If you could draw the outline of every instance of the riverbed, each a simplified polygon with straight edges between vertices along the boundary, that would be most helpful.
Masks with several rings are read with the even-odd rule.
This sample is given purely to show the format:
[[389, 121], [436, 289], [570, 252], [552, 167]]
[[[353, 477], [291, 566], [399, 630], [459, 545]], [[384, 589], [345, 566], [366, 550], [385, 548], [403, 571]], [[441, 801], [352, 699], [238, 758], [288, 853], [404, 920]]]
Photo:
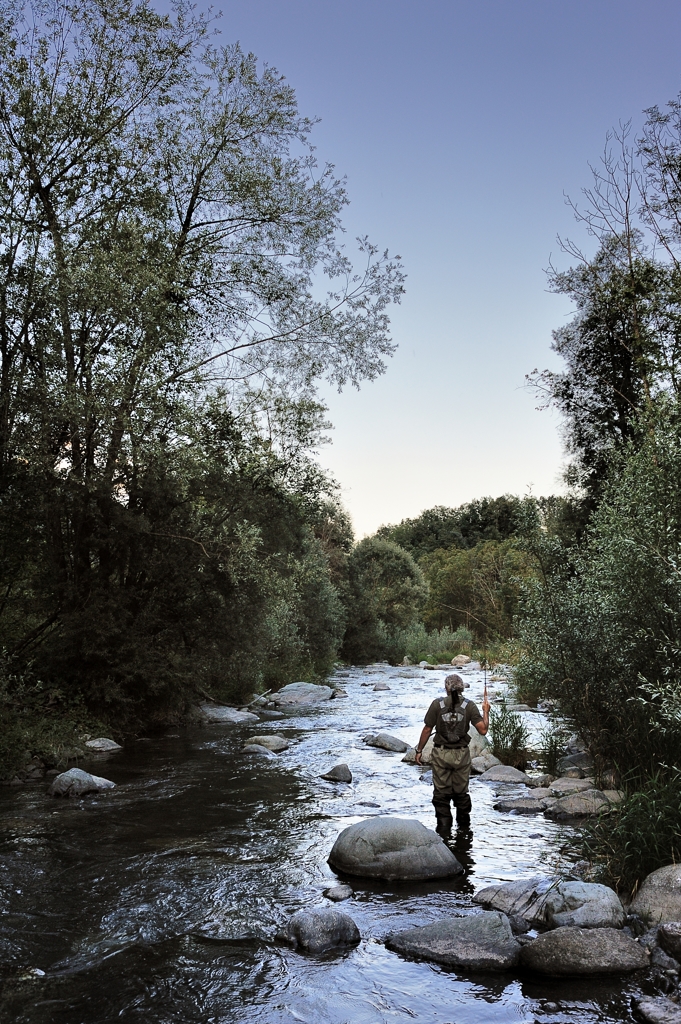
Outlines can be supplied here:
[[[116, 782], [116, 790], [74, 801], [49, 798], [46, 781], [0, 790], [0, 894], [1, 1020], [18, 1024], [180, 1024], [236, 1022], [334, 1024], [511, 1024], [632, 1021], [630, 1004], [636, 980], [537, 980], [517, 973], [464, 976], [430, 964], [410, 962], [386, 950], [382, 940], [391, 931], [427, 923], [445, 914], [471, 910], [473, 892], [492, 882], [569, 869], [569, 830], [538, 815], [503, 814], [492, 810], [497, 792], [520, 795], [524, 788], [471, 781], [473, 838], [456, 843], [455, 853], [466, 869], [465, 876], [446, 882], [392, 884], [348, 878], [355, 896], [337, 906], [356, 920], [363, 942], [352, 950], [315, 957], [299, 954], [274, 942], [275, 931], [299, 908], [331, 905], [322, 892], [337, 879], [325, 861], [337, 834], [348, 825], [376, 813], [415, 818], [434, 828], [431, 788], [418, 778], [424, 770], [402, 763], [402, 755], [366, 746], [361, 739], [369, 732], [387, 731], [414, 745], [428, 703], [442, 692], [443, 672], [385, 667], [340, 671], [335, 681], [349, 696], [286, 714], [285, 718], [242, 726], [216, 725], [169, 730], [165, 736], [132, 742], [123, 750], [79, 765]], [[290, 740], [290, 748], [272, 760], [240, 752], [248, 736], [277, 732]], [[354, 774], [351, 785], [326, 783], [318, 776], [343, 761]], [[466, 668], [467, 697], [481, 702], [483, 673]], [[388, 682], [390, 690], [373, 691], [378, 680]]]

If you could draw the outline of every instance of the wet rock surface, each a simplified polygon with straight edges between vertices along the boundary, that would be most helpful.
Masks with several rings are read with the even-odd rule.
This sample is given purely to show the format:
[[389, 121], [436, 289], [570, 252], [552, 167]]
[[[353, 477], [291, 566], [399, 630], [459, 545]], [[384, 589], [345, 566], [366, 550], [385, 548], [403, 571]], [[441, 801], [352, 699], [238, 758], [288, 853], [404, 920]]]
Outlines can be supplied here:
[[333, 695], [333, 689], [328, 686], [302, 682], [288, 684], [272, 695], [272, 703], [277, 707], [295, 707], [304, 705], [321, 703], [330, 700]]
[[474, 896], [475, 902], [524, 919], [533, 926], [557, 928], [562, 927], [597, 928], [611, 927], [620, 928], [624, 924], [625, 916], [620, 900], [615, 892], [604, 885], [537, 876], [532, 878], [484, 888]]
[[674, 922], [681, 921], [681, 865], [668, 865], [653, 872], [645, 878], [630, 907], [630, 912], [637, 915], [647, 923], [652, 925], [664, 922]]
[[277, 936], [280, 941], [286, 942], [294, 948], [310, 953], [320, 953], [335, 948], [355, 945], [361, 941], [360, 931], [354, 921], [349, 915], [333, 909], [322, 908], [310, 910], [302, 910], [293, 915], [285, 928]]
[[49, 790], [50, 795], [57, 797], [80, 797], [88, 794], [106, 791], [115, 788], [115, 783], [102, 777], [96, 776], [77, 768], [72, 768], [54, 778]]
[[111, 752], [123, 749], [122, 746], [111, 739], [103, 737], [98, 737], [86, 741], [85, 745], [88, 749], [99, 752]]
[[553, 976], [570, 976], [608, 974], [621, 974], [644, 969], [649, 965], [648, 955], [635, 940], [619, 930], [611, 928], [595, 928], [586, 930], [572, 927], [562, 927], [539, 936], [532, 942], [523, 946], [520, 955], [520, 962], [523, 967], [538, 973]]
[[352, 783], [352, 774], [348, 765], [343, 763], [335, 766], [319, 777], [328, 781], [337, 782], [348, 784]]
[[329, 856], [329, 863], [334, 870], [347, 874], [363, 877], [381, 878], [389, 881], [400, 880], [425, 880], [451, 877], [462, 873], [462, 866], [436, 833], [426, 828], [419, 821], [388, 817], [376, 817], [354, 824], [343, 830], [336, 840]]
[[666, 996], [646, 997], [635, 1000], [634, 1006], [638, 1019], [649, 1024], [681, 1024], [681, 1007]]
[[492, 911], [464, 917], [447, 917], [428, 925], [392, 934], [386, 940], [387, 948], [407, 956], [470, 971], [502, 971], [510, 969], [518, 962], [521, 947], [514, 937], [508, 919], [504, 914]]
[[204, 704], [199, 708], [202, 718], [209, 723], [222, 724], [240, 724], [259, 721], [258, 715], [251, 712], [241, 711], [232, 707]]
[[546, 811], [547, 816], [559, 820], [567, 820], [584, 817], [589, 817], [608, 810], [610, 806], [609, 802], [602, 792], [594, 789], [588, 789], [556, 800]]
[[662, 923], [657, 930], [658, 941], [664, 950], [671, 956], [681, 961], [681, 920]]
[[403, 753], [409, 749], [408, 744], [404, 741], [385, 732], [380, 732], [375, 735], [368, 735], [364, 740], [367, 745], [390, 751]]
[[254, 736], [249, 739], [249, 745], [258, 745], [264, 747], [274, 753], [279, 753], [288, 749], [290, 743], [284, 737], [276, 734], [270, 735], [262, 735]]

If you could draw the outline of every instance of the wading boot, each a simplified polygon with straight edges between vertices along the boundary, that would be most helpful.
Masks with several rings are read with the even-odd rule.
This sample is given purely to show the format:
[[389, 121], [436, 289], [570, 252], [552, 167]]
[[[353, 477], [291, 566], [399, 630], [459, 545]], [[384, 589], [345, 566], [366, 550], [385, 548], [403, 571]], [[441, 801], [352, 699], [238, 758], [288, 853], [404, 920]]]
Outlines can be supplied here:
[[456, 815], [457, 829], [464, 832], [470, 831], [471, 827], [471, 817], [469, 812], [457, 810]]
[[451, 814], [452, 813], [436, 811], [436, 832], [443, 838], [451, 836], [453, 824], [453, 818]]

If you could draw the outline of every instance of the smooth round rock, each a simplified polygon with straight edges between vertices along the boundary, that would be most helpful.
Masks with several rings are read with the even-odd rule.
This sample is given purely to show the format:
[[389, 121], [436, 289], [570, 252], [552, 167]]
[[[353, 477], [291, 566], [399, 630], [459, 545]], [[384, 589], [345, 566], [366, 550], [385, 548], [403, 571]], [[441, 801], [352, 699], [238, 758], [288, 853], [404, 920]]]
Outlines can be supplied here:
[[500, 764], [491, 768], [486, 771], [479, 777], [481, 781], [489, 782], [510, 783], [521, 783], [526, 784], [527, 778], [525, 773], [513, 767]]
[[521, 946], [515, 939], [507, 917], [501, 913], [492, 911], [464, 917], [447, 917], [428, 925], [388, 935], [386, 947], [411, 958], [430, 961], [461, 969], [492, 971], [502, 971], [511, 968], [518, 962]]
[[348, 784], [352, 782], [352, 774], [347, 764], [343, 763], [333, 767], [326, 773], [321, 776], [321, 778], [329, 781], [345, 783]]
[[361, 941], [360, 932], [352, 918], [348, 915], [332, 908], [323, 908], [310, 910], [302, 910], [293, 915], [286, 927], [277, 937], [295, 948], [300, 948], [311, 953], [319, 953], [332, 948], [355, 945]]
[[650, 964], [648, 954], [636, 941], [621, 931], [611, 928], [582, 929], [574, 927], [563, 927], [543, 934], [521, 948], [520, 961], [522, 966], [537, 973], [552, 976], [587, 976], [599, 974], [614, 974], [627, 973], [645, 968]]
[[104, 778], [93, 775], [78, 768], [72, 768], [67, 771], [55, 777], [49, 789], [49, 794], [56, 797], [79, 797], [91, 793], [100, 792], [115, 788], [115, 783]]
[[415, 820], [377, 816], [352, 825], [343, 830], [337, 838], [327, 861], [334, 870], [354, 876], [383, 878], [389, 881], [445, 878], [463, 873], [463, 867], [437, 834]]
[[277, 755], [266, 747], [260, 744], [252, 743], [248, 743], [242, 748], [242, 752], [245, 753], [255, 754], [270, 759], [276, 759]]
[[576, 881], [563, 881], [547, 877], [540, 876], [486, 887], [473, 896], [475, 902], [511, 915], [521, 916], [533, 926], [558, 928], [570, 926], [582, 928], [620, 928], [624, 923], [625, 915], [617, 894], [611, 889], [601, 884]]
[[644, 880], [630, 907], [630, 912], [637, 915], [650, 925], [658, 924], [664, 922], [681, 921], [681, 864], [664, 866], [649, 874]]
[[203, 718], [209, 723], [226, 724], [239, 724], [249, 722], [255, 722], [259, 720], [258, 715], [248, 712], [240, 711], [232, 707], [203, 704], [199, 709]]
[[262, 735], [253, 737], [249, 740], [249, 744], [254, 744], [262, 746], [274, 753], [278, 753], [288, 749], [289, 743], [284, 737], [275, 734], [273, 735]]
[[349, 885], [341, 884], [326, 889], [323, 894], [326, 898], [336, 902], [340, 902], [350, 898], [354, 895], [354, 890]]
[[85, 746], [90, 749], [99, 752], [110, 752], [123, 749], [121, 745], [108, 738], [103, 737], [99, 737], [86, 741]]

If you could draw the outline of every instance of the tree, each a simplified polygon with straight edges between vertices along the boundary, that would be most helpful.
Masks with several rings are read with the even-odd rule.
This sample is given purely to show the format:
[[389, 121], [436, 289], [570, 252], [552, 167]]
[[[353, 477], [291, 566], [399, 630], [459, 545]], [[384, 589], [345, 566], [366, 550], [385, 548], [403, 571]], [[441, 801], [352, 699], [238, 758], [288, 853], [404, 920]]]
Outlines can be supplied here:
[[[203, 648], [205, 672], [217, 679], [227, 671], [255, 686], [267, 646], [247, 640], [248, 631], [269, 620], [280, 649], [282, 621], [297, 638], [284, 662], [320, 671], [334, 653], [343, 612], [322, 579], [329, 557], [315, 531], [326, 507], [329, 521], [342, 520], [331, 487], [309, 459], [325, 424], [314, 386], [322, 377], [340, 387], [377, 376], [392, 351], [387, 310], [404, 288], [400, 264], [360, 239], [363, 269], [356, 273], [337, 240], [347, 193], [331, 167], [318, 168], [309, 141], [312, 123], [298, 113], [294, 92], [277, 73], [234, 46], [216, 47], [208, 23], [181, 0], [170, 18], [156, 13], [145, 0], [51, 0], [9, 7], [0, 17], [0, 500], [2, 510], [0, 638], [11, 657], [76, 687], [75, 676], [119, 708], [160, 705], [159, 688], [180, 694]], [[328, 620], [319, 637], [312, 591]], [[331, 279], [328, 296], [320, 290], [319, 276]]]

